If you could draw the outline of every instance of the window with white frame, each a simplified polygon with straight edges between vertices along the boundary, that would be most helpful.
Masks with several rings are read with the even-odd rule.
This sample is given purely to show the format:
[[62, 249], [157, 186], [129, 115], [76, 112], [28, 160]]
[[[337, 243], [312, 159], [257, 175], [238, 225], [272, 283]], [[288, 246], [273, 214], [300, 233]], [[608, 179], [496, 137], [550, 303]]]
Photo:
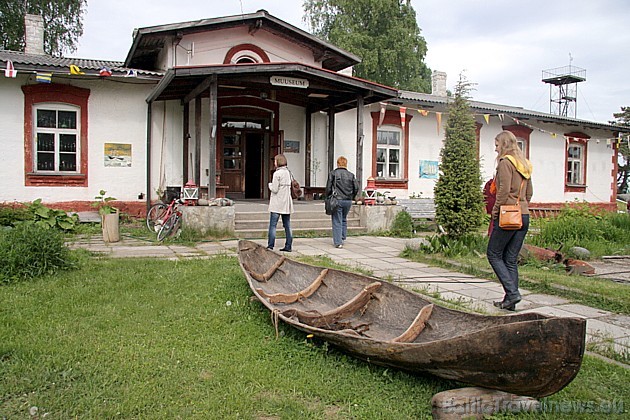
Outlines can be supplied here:
[[402, 172], [401, 168], [402, 156], [402, 151], [401, 142], [402, 134], [401, 130], [396, 127], [379, 128], [377, 132], [376, 168], [378, 178], [400, 179]]
[[567, 149], [567, 171], [566, 182], [570, 185], [584, 185], [584, 171], [585, 167], [584, 162], [584, 144], [571, 143]]
[[79, 168], [80, 108], [69, 105], [50, 103], [40, 103], [34, 107], [34, 168], [36, 173], [77, 173]]

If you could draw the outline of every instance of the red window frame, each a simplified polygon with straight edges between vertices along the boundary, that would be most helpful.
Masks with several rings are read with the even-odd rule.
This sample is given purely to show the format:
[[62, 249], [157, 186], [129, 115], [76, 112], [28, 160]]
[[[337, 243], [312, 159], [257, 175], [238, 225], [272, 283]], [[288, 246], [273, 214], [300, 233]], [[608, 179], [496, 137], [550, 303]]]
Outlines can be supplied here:
[[[583, 133], [577, 132], [563, 134], [566, 140], [565, 147], [565, 151], [564, 186], [565, 192], [577, 192], [582, 193], [586, 192], [587, 180], [587, 170], [588, 142], [591, 137]], [[568, 153], [570, 145], [575, 145], [577, 144], [583, 147], [582, 185], [569, 184], [567, 177], [568, 173], [569, 159]]]
[[401, 173], [401, 179], [397, 180], [391, 179], [387, 180], [377, 179], [376, 170], [377, 166], [376, 162], [377, 150], [377, 134], [380, 118], [380, 112], [371, 112], [372, 124], [372, 164], [371, 177], [375, 179], [375, 186], [379, 189], [408, 189], [409, 153], [409, 128], [413, 115], [405, 114], [405, 127], [402, 126], [400, 112], [393, 110], [386, 110], [382, 125], [391, 125], [400, 127], [402, 130], [402, 146], [403, 157], [400, 162], [403, 166]]
[[[24, 152], [25, 186], [71, 186], [86, 187], [88, 183], [88, 101], [91, 90], [72, 86], [57, 84], [38, 84], [21, 86], [24, 96]], [[60, 103], [72, 105], [80, 108], [80, 159], [79, 174], [43, 174], [34, 172], [34, 135], [33, 106], [41, 103]]]

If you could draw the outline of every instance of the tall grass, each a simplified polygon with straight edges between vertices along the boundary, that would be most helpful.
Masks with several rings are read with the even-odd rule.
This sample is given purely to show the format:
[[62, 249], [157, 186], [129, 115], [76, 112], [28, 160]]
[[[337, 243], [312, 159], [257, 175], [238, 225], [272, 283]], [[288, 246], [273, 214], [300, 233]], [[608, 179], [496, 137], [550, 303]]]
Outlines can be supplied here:
[[604, 255], [616, 255], [630, 253], [630, 215], [626, 214], [601, 212], [591, 208], [586, 204], [565, 207], [558, 216], [540, 221], [540, 233], [532, 237], [531, 241], [534, 245], [556, 249], [562, 246], [562, 251], [569, 254], [572, 247], [582, 247], [588, 249], [593, 257], [598, 257]]
[[64, 243], [64, 238], [62, 233], [54, 229], [45, 228], [37, 224], [22, 222], [14, 228], [0, 230], [0, 284], [14, 282], [38, 277], [47, 274], [52, 274], [62, 270], [75, 267], [77, 260]]
[[[212, 419], [235, 418], [260, 419], [406, 419], [431, 418], [430, 399], [436, 393], [462, 385], [427, 375], [413, 375], [368, 364], [351, 357], [282, 324], [278, 340], [268, 312], [259, 302], [250, 300], [251, 293], [235, 258], [217, 257], [212, 259], [179, 262], [147, 260], [93, 260], [79, 270], [0, 288], [0, 418], [31, 418], [29, 410], [36, 411], [39, 418], [189, 418]], [[584, 366], [574, 382], [548, 400], [616, 400], [630, 396], [630, 371], [587, 357]], [[573, 414], [560, 413], [549, 418], [576, 418]], [[524, 415], [523, 418], [538, 418], [542, 415]]]

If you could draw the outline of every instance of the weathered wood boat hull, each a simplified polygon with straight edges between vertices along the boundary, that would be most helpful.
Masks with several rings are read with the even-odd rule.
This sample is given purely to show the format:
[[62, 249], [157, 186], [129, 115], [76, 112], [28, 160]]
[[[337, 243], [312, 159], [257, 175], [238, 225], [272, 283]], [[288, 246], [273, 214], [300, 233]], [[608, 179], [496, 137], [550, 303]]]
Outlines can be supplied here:
[[443, 378], [517, 394], [538, 397], [550, 395], [564, 388], [578, 373], [584, 352], [586, 324], [585, 319], [548, 317], [540, 314], [528, 313], [505, 316], [486, 316], [457, 311], [435, 305], [417, 294], [389, 283], [366, 276], [332, 269], [324, 269], [290, 260], [249, 241], [239, 241], [239, 262], [256, 297], [283, 322], [327, 341], [355, 356], [373, 363], [414, 372], [427, 372]]

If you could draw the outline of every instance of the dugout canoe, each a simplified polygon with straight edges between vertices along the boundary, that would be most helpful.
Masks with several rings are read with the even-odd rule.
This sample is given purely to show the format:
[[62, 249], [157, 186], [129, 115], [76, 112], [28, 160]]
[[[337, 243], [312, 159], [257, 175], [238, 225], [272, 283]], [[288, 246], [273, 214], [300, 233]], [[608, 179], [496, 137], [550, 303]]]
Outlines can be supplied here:
[[418, 373], [426, 373], [472, 385], [535, 397], [544, 397], [558, 392], [573, 380], [580, 368], [585, 347], [586, 320], [579, 318], [561, 318], [532, 313], [498, 316], [479, 315], [442, 307], [413, 292], [376, 278], [334, 269], [326, 269], [294, 261], [251, 241], [241, 240], [238, 245], [239, 263], [255, 296], [272, 312], [273, 318], [324, 340], [359, 358], [372, 363]]

